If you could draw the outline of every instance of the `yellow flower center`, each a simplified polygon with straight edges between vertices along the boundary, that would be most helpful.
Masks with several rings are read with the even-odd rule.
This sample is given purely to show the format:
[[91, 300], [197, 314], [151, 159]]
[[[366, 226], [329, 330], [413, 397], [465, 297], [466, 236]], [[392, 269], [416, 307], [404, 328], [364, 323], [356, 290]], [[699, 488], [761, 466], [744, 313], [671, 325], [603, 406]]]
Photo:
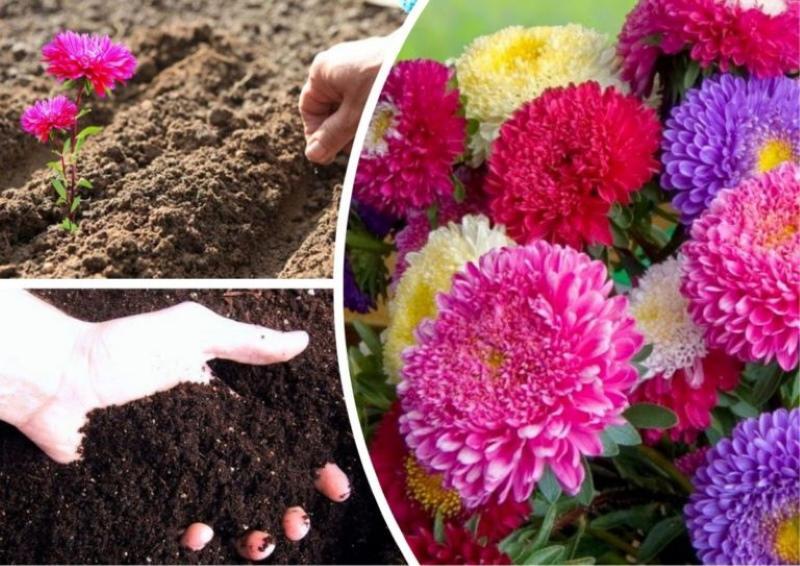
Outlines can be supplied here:
[[456, 491], [444, 489], [441, 474], [429, 474], [422, 468], [413, 456], [409, 455], [405, 460], [406, 480], [406, 486], [409, 497], [418, 502], [427, 512], [434, 514], [441, 513], [445, 519], [450, 518], [458, 514], [461, 509], [461, 501]]
[[772, 170], [784, 163], [793, 160], [794, 154], [792, 144], [785, 140], [777, 139], [773, 139], [767, 141], [760, 149], [758, 153], [757, 172], [764, 173]]
[[367, 150], [380, 155], [384, 154], [388, 148], [387, 140], [391, 131], [395, 125], [396, 117], [398, 112], [396, 107], [388, 102], [383, 102], [377, 106], [369, 126], [365, 144]]
[[529, 35], [524, 35], [504, 46], [495, 53], [490, 53], [487, 62], [490, 68], [494, 67], [493, 71], [498, 72], [517, 72], [529, 73], [534, 70], [544, 48], [544, 43], [540, 38]]
[[796, 514], [785, 519], [778, 524], [774, 544], [774, 550], [778, 557], [785, 563], [794, 564], [800, 563], [800, 514]]

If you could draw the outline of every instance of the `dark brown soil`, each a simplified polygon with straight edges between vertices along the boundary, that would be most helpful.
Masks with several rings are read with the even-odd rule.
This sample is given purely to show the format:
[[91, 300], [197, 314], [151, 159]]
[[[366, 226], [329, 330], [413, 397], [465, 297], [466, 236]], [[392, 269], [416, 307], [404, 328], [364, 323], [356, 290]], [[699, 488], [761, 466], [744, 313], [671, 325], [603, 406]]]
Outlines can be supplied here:
[[[330, 292], [237, 291], [233, 292], [91, 291], [47, 291], [44, 297], [72, 314], [95, 321], [158, 309], [186, 300], [197, 301], [227, 316], [280, 329], [306, 329], [312, 338], [307, 352], [288, 364], [254, 367], [216, 361], [211, 364], [219, 378], [211, 386], [187, 385], [123, 406], [94, 412], [87, 427], [82, 461], [65, 466], [53, 463], [13, 428], [0, 424], [0, 563], [240, 563], [233, 546], [236, 537], [251, 527], [275, 534], [279, 544], [267, 563], [396, 563], [400, 557], [382, 520], [360, 466], [342, 396], [335, 355]], [[345, 503], [333, 503], [313, 489], [313, 470], [330, 460], [337, 462], [352, 480], [353, 494]], [[312, 529], [306, 539], [294, 544], [283, 537], [281, 520], [284, 509], [301, 504], [311, 515]], [[197, 520], [209, 523], [217, 534], [210, 545], [195, 554], [179, 548], [180, 529]]]
[[[336, 213], [345, 161], [319, 170], [304, 159], [302, 128], [295, 106], [313, 54], [338, 41], [389, 32], [399, 24], [402, 11], [376, 7], [361, 0], [1, 0], [0, 5], [0, 277], [116, 277], [149, 278], [330, 277]], [[133, 83], [115, 92], [113, 99], [96, 103], [90, 121], [106, 126], [104, 133], [88, 142], [82, 155], [82, 172], [95, 186], [84, 201], [80, 234], [69, 236], [55, 226], [62, 216], [48, 182], [48, 151], [20, 131], [18, 120], [24, 106], [55, 91], [53, 80], [43, 76], [39, 50], [60, 29], [105, 33], [129, 46], [140, 62]]]

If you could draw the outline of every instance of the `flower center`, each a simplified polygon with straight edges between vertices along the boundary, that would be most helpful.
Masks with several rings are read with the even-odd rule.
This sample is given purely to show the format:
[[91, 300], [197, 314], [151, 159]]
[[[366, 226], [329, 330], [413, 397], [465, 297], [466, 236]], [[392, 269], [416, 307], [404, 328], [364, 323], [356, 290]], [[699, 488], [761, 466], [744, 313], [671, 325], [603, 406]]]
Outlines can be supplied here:
[[800, 563], [800, 514], [796, 514], [786, 518], [778, 524], [774, 541], [774, 549], [775, 553], [783, 562], [793, 564]]
[[528, 72], [535, 66], [541, 55], [543, 47], [543, 42], [537, 38], [532, 37], [527, 34], [506, 45], [494, 60], [497, 71], [504, 72], [513, 72], [519, 69]]
[[792, 161], [794, 157], [792, 144], [785, 140], [777, 139], [771, 139], [764, 143], [758, 152], [758, 156], [756, 168], [759, 173], [764, 173], [774, 169], [785, 162]]
[[461, 499], [455, 490], [447, 490], [443, 487], [441, 474], [429, 474], [422, 468], [413, 456], [409, 455], [405, 460], [406, 480], [406, 486], [409, 497], [420, 504], [425, 510], [433, 515], [441, 513], [444, 519], [450, 518], [458, 514], [461, 509]]
[[399, 112], [397, 108], [389, 102], [381, 102], [376, 108], [367, 135], [365, 142], [366, 149], [371, 153], [379, 155], [385, 154], [388, 149], [387, 139], [392, 135], [396, 122], [396, 117]]
[[800, 230], [798, 226], [799, 219], [786, 218], [781, 214], [772, 214], [762, 219], [760, 243], [763, 247], [774, 250], [783, 246], [789, 242], [797, 235]]

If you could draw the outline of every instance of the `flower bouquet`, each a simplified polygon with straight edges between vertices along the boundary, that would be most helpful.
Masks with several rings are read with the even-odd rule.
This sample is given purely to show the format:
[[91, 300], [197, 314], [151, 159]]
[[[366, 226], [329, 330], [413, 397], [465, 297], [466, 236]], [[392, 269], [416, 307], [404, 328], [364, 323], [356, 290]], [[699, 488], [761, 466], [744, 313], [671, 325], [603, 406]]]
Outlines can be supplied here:
[[416, 60], [397, 63], [385, 84], [360, 157], [347, 238], [344, 297], [350, 326], [350, 369], [361, 421], [383, 491], [411, 549], [422, 563], [800, 563], [800, 389], [797, 372], [800, 341], [800, 104], [797, 0], [640, 0], [628, 17], [616, 43], [581, 25], [506, 29], [474, 40], [454, 62]]

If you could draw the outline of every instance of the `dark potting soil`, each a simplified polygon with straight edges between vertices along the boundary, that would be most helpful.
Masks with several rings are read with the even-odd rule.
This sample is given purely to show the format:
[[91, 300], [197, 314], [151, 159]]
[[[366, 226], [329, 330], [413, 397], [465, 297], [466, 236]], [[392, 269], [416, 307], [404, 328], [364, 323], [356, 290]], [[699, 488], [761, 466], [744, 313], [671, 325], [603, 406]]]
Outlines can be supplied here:
[[[364, 0], [0, 0], [0, 277], [129, 277], [138, 278], [331, 277], [338, 200], [345, 170], [343, 157], [331, 167], [317, 168], [304, 158], [303, 128], [295, 105], [314, 54], [340, 41], [388, 33], [400, 25], [403, 11], [372, 6]], [[18, 126], [23, 107], [56, 91], [55, 81], [44, 75], [39, 49], [62, 29], [105, 34], [128, 45], [139, 61], [138, 72], [128, 86], [116, 89], [110, 99], [92, 102], [94, 109], [85, 122], [104, 126], [104, 131], [85, 145], [81, 155], [81, 173], [95, 185], [83, 194], [79, 235], [68, 235], [56, 226], [62, 217], [45, 165], [53, 156]]]
[[[312, 339], [306, 352], [289, 363], [257, 368], [217, 360], [211, 364], [218, 378], [209, 386], [187, 384], [130, 404], [93, 412], [85, 431], [82, 461], [68, 465], [56, 465], [12, 427], [0, 424], [0, 563], [245, 563], [234, 551], [234, 540], [250, 527], [276, 535], [278, 547], [266, 563], [395, 563], [401, 560], [374, 501], [359, 462], [343, 400], [336, 360], [330, 292], [238, 291], [50, 291], [42, 296], [76, 317], [97, 321], [160, 309], [187, 300], [197, 301], [228, 317], [281, 329], [306, 329]], [[353, 494], [345, 503], [333, 503], [313, 489], [313, 470], [328, 461], [335, 461], [352, 480]], [[286, 507], [300, 505], [311, 515], [312, 528], [308, 536], [298, 543], [289, 542], [282, 533], [282, 516]], [[186, 552], [177, 544], [182, 528], [195, 521], [207, 522], [216, 530], [214, 540], [201, 552]]]

